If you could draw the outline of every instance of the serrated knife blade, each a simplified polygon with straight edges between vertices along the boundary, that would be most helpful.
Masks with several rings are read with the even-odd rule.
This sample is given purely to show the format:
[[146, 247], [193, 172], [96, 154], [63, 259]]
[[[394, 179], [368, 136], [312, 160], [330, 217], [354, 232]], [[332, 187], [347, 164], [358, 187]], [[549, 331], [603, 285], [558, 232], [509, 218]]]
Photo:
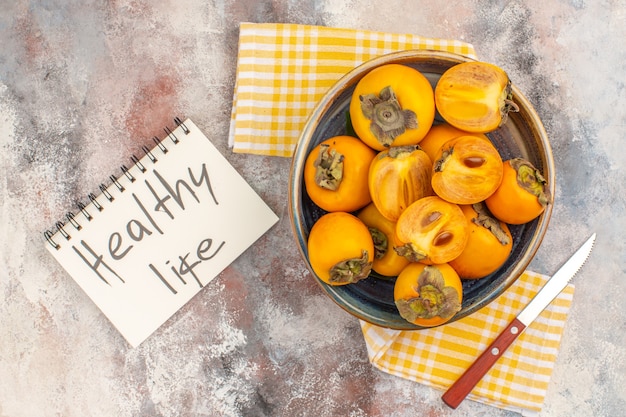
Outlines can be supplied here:
[[580, 269], [584, 264], [591, 252], [597, 233], [593, 233], [588, 239], [559, 269], [548, 281], [525, 308], [509, 324], [490, 345], [447, 391], [443, 394], [442, 401], [452, 408], [456, 408], [509, 347], [519, 336], [560, 293], [567, 285], [571, 279]]

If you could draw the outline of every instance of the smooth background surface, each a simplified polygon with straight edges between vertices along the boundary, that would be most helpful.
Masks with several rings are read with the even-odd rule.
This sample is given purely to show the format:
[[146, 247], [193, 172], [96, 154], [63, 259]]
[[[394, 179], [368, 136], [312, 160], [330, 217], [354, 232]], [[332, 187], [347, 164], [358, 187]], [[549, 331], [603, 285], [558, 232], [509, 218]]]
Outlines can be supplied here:
[[[0, 417], [41, 416], [416, 416], [517, 416], [467, 400], [454, 412], [440, 402], [441, 392], [378, 372], [369, 365], [358, 322], [328, 300], [310, 277], [293, 242], [287, 211], [288, 158], [233, 154], [226, 146], [235, 74], [239, 22], [290, 22], [386, 31], [459, 39], [473, 43], [480, 58], [502, 66], [536, 107], [551, 138], [557, 170], [556, 202], [550, 227], [531, 268], [550, 275], [594, 230], [599, 236], [591, 260], [574, 280], [576, 293], [542, 416], [621, 416], [626, 408], [626, 283], [626, 231], [624, 130], [626, 125], [624, 78], [626, 71], [626, 4], [622, 1], [401, 1], [391, 0], [291, 1], [177, 1], [115, 0], [105, 1], [3, 1], [0, 17], [0, 345]], [[104, 180], [170, 124], [174, 116], [193, 118], [282, 220], [139, 348], [132, 349], [45, 250], [42, 233]]]

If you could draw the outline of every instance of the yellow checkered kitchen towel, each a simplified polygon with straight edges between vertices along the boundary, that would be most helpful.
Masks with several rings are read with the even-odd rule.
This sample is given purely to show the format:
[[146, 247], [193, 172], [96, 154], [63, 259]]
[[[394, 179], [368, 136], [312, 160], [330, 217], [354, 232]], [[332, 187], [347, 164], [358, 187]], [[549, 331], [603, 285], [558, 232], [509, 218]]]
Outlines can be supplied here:
[[[415, 331], [400, 331], [383, 328], [360, 321], [371, 363], [382, 371], [446, 391], [525, 306], [545, 283], [549, 277], [527, 271], [503, 294], [494, 301], [473, 314], [458, 321], [430, 329]], [[476, 386], [467, 398], [501, 408], [516, 411], [526, 416], [536, 415], [542, 408], [556, 357], [558, 352], [563, 329], [573, 297], [574, 286], [570, 284], [541, 314], [510, 347], [483, 379]]]
[[299, 135], [311, 111], [329, 88], [340, 78], [353, 68], [368, 60], [381, 55], [402, 50], [419, 49], [443, 50], [474, 57], [474, 51], [471, 45], [458, 41], [428, 38], [410, 34], [394, 34], [361, 30], [344, 29], [292, 24], [266, 24], [241, 23], [240, 28], [236, 81], [229, 138], [229, 144], [234, 152], [291, 157]]

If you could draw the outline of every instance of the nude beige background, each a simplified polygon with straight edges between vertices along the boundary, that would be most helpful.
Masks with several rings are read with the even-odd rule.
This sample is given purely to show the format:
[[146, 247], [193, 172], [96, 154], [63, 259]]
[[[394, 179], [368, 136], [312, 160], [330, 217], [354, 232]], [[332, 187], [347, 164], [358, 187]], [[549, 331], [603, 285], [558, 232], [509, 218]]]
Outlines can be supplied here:
[[[277, 1], [18, 0], [3, 1], [0, 16], [0, 346], [0, 417], [170, 416], [518, 416], [467, 400], [454, 412], [440, 402], [441, 392], [378, 372], [369, 365], [358, 322], [328, 300], [308, 274], [293, 241], [286, 207], [289, 159], [233, 154], [226, 145], [234, 83], [239, 22], [289, 22], [407, 33], [464, 40], [474, 45], [479, 58], [502, 66], [537, 109], [551, 138], [557, 170], [557, 195], [550, 227], [531, 269], [549, 275], [594, 231], [599, 234], [592, 258], [574, 281], [576, 292], [542, 416], [621, 416], [626, 408], [626, 324], [625, 151], [626, 2], [622, 1], [547, 0], [489, 1], [465, 0], [452, 2], [395, 0]], [[163, 130], [175, 116], [191, 117], [280, 217], [280, 222], [139, 348], [132, 349], [45, 250], [42, 233], [111, 174]]]

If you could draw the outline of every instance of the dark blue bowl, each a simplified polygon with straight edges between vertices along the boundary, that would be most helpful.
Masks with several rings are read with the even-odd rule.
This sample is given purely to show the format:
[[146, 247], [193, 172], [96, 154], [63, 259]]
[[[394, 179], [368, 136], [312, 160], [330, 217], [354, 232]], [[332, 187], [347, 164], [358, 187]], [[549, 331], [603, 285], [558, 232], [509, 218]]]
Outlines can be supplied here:
[[[342, 308], [356, 317], [373, 324], [391, 329], [412, 330], [423, 328], [406, 321], [399, 314], [393, 301], [393, 288], [396, 277], [383, 277], [374, 273], [366, 279], [354, 284], [339, 286], [330, 286], [319, 279], [312, 270], [308, 259], [307, 246], [308, 233], [316, 220], [325, 213], [308, 198], [303, 181], [303, 171], [306, 157], [317, 144], [332, 136], [346, 134], [346, 121], [351, 95], [358, 81], [369, 71], [384, 64], [395, 63], [411, 66], [424, 74], [434, 87], [441, 74], [447, 69], [459, 63], [472, 60], [466, 57], [446, 52], [428, 51], [404, 51], [381, 56], [358, 66], [343, 77], [328, 91], [315, 108], [307, 121], [297, 144], [291, 166], [289, 190], [289, 210], [292, 227], [299, 249], [313, 276], [326, 294]], [[463, 299], [462, 308], [449, 322], [457, 320], [474, 312], [491, 302], [507, 289], [524, 271], [536, 253], [547, 229], [552, 209], [551, 203], [541, 216], [529, 223], [510, 227], [514, 242], [512, 252], [505, 264], [490, 276], [477, 280], [467, 280], [463, 282]], [[530, 161], [541, 171], [548, 182], [550, 198], [554, 202], [555, 178], [554, 163], [551, 148], [543, 125], [532, 106], [519, 90], [513, 85], [513, 99], [519, 107], [519, 112], [511, 113], [505, 125], [488, 134], [504, 160], [514, 157], [522, 157]]]

